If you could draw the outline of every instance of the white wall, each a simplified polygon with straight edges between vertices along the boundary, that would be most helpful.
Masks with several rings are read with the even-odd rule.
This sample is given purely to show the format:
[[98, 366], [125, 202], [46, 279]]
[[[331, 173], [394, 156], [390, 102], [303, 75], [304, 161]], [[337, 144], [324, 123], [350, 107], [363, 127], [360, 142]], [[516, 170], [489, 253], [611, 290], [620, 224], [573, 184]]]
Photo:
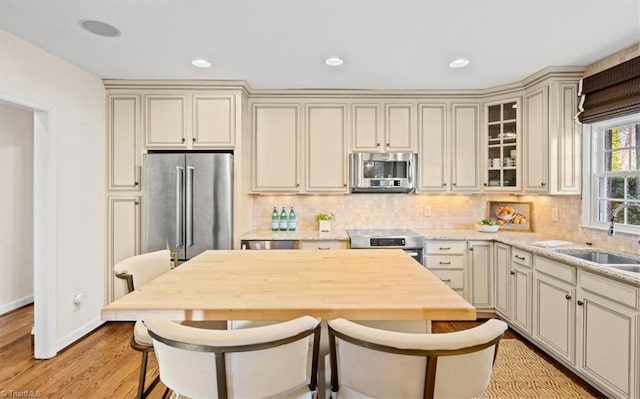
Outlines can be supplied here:
[[[5, 31], [0, 30], [0, 95], [39, 104], [51, 111], [50, 120], [55, 148], [55, 181], [56, 217], [55, 272], [56, 280], [49, 283], [54, 284], [57, 300], [55, 304], [56, 323], [55, 339], [59, 350], [100, 324], [100, 311], [104, 301], [105, 245], [105, 115], [104, 86], [99, 78]], [[72, 300], [75, 293], [85, 293], [85, 302], [76, 310]]]
[[21, 108], [0, 104], [0, 261], [0, 315], [33, 302], [33, 117], [33, 112]]

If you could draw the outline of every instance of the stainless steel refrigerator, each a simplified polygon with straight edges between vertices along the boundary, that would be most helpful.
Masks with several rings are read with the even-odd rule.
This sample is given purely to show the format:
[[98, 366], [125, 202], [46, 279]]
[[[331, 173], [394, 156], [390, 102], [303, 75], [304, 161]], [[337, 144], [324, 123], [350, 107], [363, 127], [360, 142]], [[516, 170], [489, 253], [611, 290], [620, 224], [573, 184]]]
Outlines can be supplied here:
[[213, 249], [231, 249], [233, 244], [233, 155], [228, 153], [192, 153], [159, 152], [144, 155], [143, 162], [142, 233], [142, 253], [165, 249], [177, 252], [180, 260], [187, 260], [206, 250]]

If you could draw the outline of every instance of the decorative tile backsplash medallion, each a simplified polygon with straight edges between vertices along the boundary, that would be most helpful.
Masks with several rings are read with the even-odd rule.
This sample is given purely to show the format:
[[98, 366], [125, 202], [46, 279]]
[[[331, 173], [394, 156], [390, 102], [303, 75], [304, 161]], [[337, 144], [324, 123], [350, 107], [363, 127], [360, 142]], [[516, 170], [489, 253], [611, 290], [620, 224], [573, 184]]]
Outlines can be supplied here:
[[[592, 242], [595, 246], [639, 254], [638, 236], [620, 233], [610, 238], [605, 231], [590, 229], [583, 229], [580, 224], [581, 201], [579, 196], [470, 195], [418, 195], [396, 194], [351, 194], [353, 195], [317, 196], [308, 195], [292, 196], [254, 196], [253, 229], [270, 229], [273, 207], [294, 207], [297, 216], [298, 230], [316, 230], [317, 226], [313, 216], [319, 213], [334, 213], [336, 217], [334, 229], [361, 228], [457, 229], [473, 229], [473, 223], [486, 217], [487, 201], [532, 202], [534, 232], [542, 234], [550, 239], [566, 240], [579, 243]], [[551, 220], [552, 208], [559, 208], [559, 218], [557, 222]]]

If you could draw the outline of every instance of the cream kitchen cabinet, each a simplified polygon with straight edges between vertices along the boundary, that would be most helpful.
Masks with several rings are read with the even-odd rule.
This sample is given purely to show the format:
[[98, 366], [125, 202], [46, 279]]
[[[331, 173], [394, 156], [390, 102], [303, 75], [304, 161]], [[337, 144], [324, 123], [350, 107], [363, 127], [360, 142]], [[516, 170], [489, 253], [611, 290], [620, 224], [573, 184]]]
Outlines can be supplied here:
[[517, 192], [521, 190], [520, 175], [520, 160], [521, 132], [519, 115], [521, 107], [519, 98], [496, 101], [485, 104], [485, 133], [483, 137], [485, 150], [482, 164], [484, 164], [484, 191], [498, 191]]
[[349, 249], [349, 242], [346, 240], [300, 240], [300, 250], [324, 250], [345, 249]]
[[403, 151], [412, 152], [417, 151], [417, 146], [415, 106], [414, 102], [394, 102], [390, 101], [360, 102], [356, 101], [351, 104], [352, 123], [351, 146], [351, 151], [384, 152], [390, 151], [395, 152]]
[[239, 96], [233, 93], [203, 93], [193, 94], [178, 93], [174, 94], [148, 94], [144, 96], [144, 109], [145, 143], [148, 148], [197, 149], [233, 148], [235, 144], [236, 130], [236, 122], [238, 110]]
[[107, 135], [108, 139], [107, 160], [108, 190], [119, 191], [140, 190], [141, 158], [142, 153], [140, 132], [141, 132], [140, 110], [141, 96], [133, 94], [124, 94], [107, 96], [108, 108], [108, 120]]
[[122, 260], [140, 253], [140, 196], [112, 196], [108, 198], [108, 219], [107, 244], [108, 248], [107, 259], [108, 266], [106, 279], [107, 283], [106, 301], [109, 303], [125, 294], [123, 282], [124, 280], [116, 278], [113, 271], [115, 264]]
[[496, 242], [494, 245], [494, 292], [494, 304], [496, 313], [504, 319], [508, 321], [510, 318], [510, 313], [511, 309], [510, 302], [511, 297], [510, 293], [511, 281], [511, 247], [508, 245]]
[[531, 253], [515, 248], [511, 248], [510, 276], [509, 299], [509, 304], [510, 308], [509, 319], [513, 326], [521, 332], [531, 336], [532, 332], [533, 306], [533, 271], [532, 267], [533, 257]]
[[296, 193], [301, 191], [300, 186], [301, 167], [300, 152], [301, 103], [258, 102], [252, 104], [253, 177], [252, 182], [253, 192], [283, 192]]
[[450, 170], [449, 166], [451, 161], [447, 118], [448, 114], [448, 104], [440, 103], [428, 104], [418, 103], [418, 146], [419, 144], [418, 159], [419, 168], [418, 177], [418, 185], [417, 190], [420, 192], [446, 192], [450, 190]]
[[424, 245], [424, 259], [423, 263], [426, 268], [440, 279], [452, 289], [462, 296], [466, 298], [465, 291], [465, 274], [467, 254], [467, 245], [466, 241], [425, 240]]
[[455, 103], [451, 105], [451, 135], [452, 139], [451, 148], [451, 192], [480, 192], [479, 172], [480, 168], [479, 156], [480, 150], [479, 140], [480, 114], [480, 105], [476, 103]]
[[581, 374], [608, 392], [611, 397], [620, 398], [638, 398], [640, 394], [640, 357], [639, 352], [640, 338], [638, 334], [640, 326], [640, 289], [581, 269], [578, 273], [577, 314], [577, 325], [576, 344], [578, 349], [576, 367]]
[[347, 151], [347, 105], [336, 103], [310, 103], [305, 105], [305, 163], [306, 169], [304, 188], [307, 193], [348, 193], [347, 178], [348, 174]]
[[468, 293], [469, 300], [475, 307], [482, 308], [493, 308], [493, 241], [468, 241], [468, 251], [467, 274], [469, 288]]
[[548, 350], [571, 365], [575, 364], [575, 317], [576, 273], [575, 267], [564, 264], [536, 255], [534, 259], [534, 304], [533, 339]]
[[581, 194], [581, 144], [580, 127], [573, 119], [578, 110], [577, 84], [579, 77], [562, 79], [551, 78], [527, 88], [524, 97], [524, 151], [523, 180], [525, 192], [532, 193], [567, 194]]

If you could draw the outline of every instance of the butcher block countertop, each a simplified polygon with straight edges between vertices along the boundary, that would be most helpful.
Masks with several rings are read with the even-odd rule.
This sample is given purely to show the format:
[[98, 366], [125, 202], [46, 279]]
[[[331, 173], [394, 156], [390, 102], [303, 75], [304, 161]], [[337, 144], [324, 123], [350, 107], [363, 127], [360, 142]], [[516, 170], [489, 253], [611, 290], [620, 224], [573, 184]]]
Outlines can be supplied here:
[[326, 240], [348, 241], [349, 237], [344, 230], [333, 230], [329, 232], [324, 232], [320, 233], [317, 229], [315, 230], [278, 231], [274, 231], [265, 229], [255, 229], [247, 232], [241, 236], [241, 240], [307, 240], [311, 241]]
[[239, 320], [283, 320], [305, 315], [326, 319], [341, 317], [357, 320], [476, 320], [475, 308], [400, 249], [304, 251], [296, 250], [260, 251], [207, 251], [103, 308], [102, 320], [137, 320], [151, 314], [161, 314], [176, 320]]

